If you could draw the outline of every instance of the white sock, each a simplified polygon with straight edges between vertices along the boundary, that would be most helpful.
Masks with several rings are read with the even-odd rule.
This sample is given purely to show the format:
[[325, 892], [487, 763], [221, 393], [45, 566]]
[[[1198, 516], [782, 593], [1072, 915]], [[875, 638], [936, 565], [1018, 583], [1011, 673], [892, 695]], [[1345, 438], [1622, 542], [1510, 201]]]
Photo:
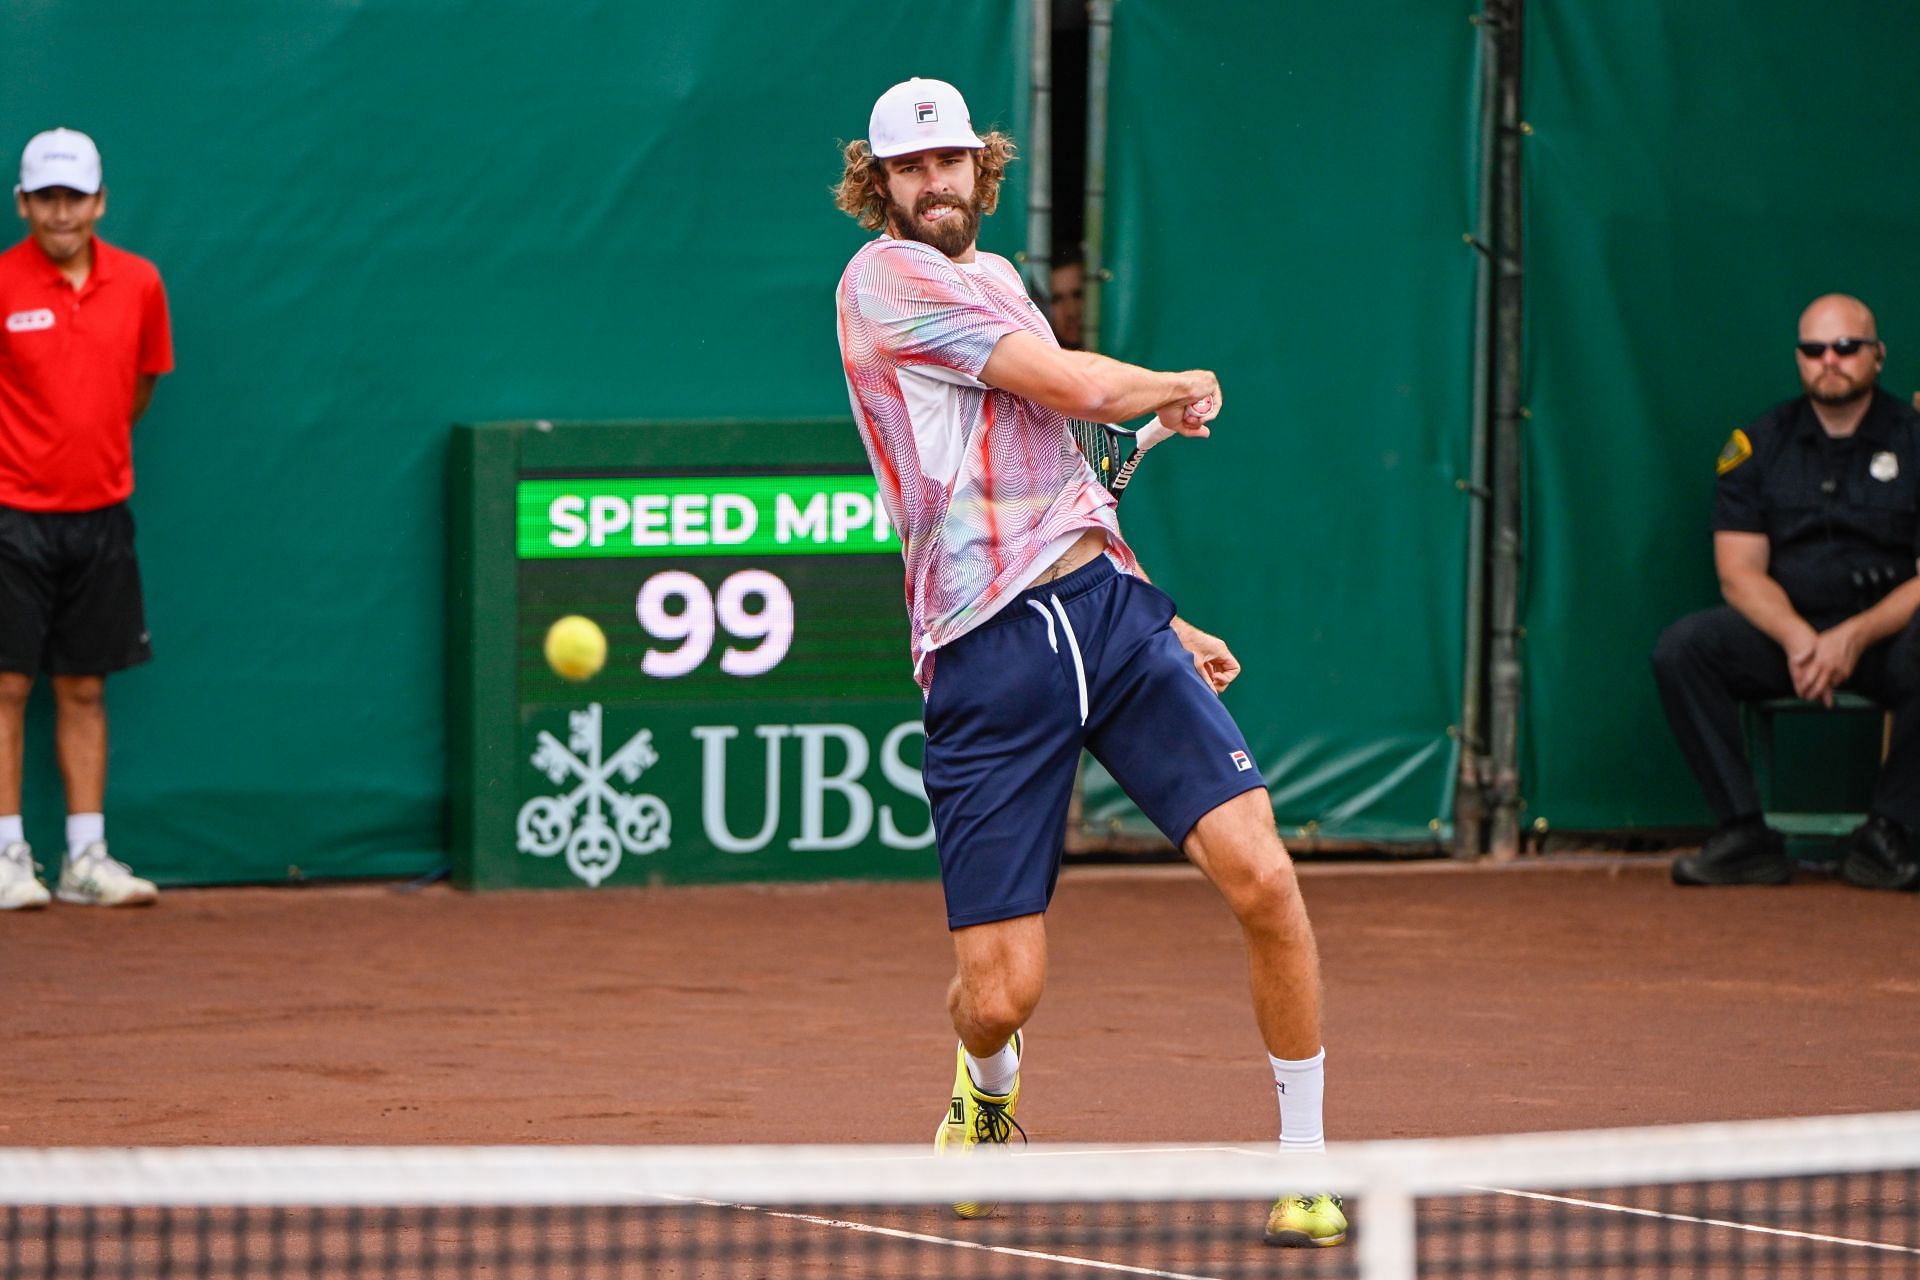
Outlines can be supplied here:
[[0, 816], [0, 846], [15, 842], [24, 842], [23, 816], [16, 814], [7, 816]]
[[984, 1093], [995, 1096], [1003, 1096], [1010, 1092], [1017, 1078], [1020, 1060], [1015, 1051], [1013, 1042], [1010, 1038], [1003, 1048], [986, 1059], [975, 1058], [970, 1052], [965, 1055], [969, 1073], [975, 1085]]
[[1323, 1047], [1313, 1058], [1302, 1060], [1289, 1060], [1268, 1055], [1275, 1080], [1281, 1120], [1280, 1147], [1283, 1152], [1324, 1151], [1323, 1107], [1325, 1051]]
[[66, 829], [69, 859], [77, 857], [87, 846], [104, 840], [104, 815], [96, 812], [70, 814], [66, 821]]

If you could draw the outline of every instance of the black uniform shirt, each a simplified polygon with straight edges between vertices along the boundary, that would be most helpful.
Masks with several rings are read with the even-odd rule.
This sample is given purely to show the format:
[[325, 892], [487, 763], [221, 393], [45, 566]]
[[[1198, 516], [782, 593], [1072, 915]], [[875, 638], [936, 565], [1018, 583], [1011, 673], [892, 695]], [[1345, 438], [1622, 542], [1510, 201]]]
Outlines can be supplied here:
[[1913, 576], [1920, 551], [1920, 413], [1878, 388], [1854, 436], [1840, 441], [1827, 436], [1806, 396], [1783, 403], [1733, 435], [1721, 455], [1712, 526], [1713, 530], [1764, 533], [1769, 539], [1769, 573], [1783, 588], [1797, 611], [1817, 626], [1828, 626], [1871, 606], [1894, 585]]

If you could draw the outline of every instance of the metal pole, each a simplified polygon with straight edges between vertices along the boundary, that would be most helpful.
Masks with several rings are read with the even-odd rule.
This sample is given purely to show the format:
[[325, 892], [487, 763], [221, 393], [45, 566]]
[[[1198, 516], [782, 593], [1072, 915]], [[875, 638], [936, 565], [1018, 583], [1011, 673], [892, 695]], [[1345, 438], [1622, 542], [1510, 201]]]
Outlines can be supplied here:
[[1104, 284], [1110, 277], [1103, 264], [1105, 174], [1113, 0], [1089, 0], [1088, 96], [1084, 242], [1083, 348], [1090, 351], [1099, 350]]
[[1458, 858], [1475, 858], [1485, 851], [1487, 752], [1485, 689], [1487, 592], [1486, 585], [1491, 347], [1491, 248], [1495, 166], [1495, 120], [1497, 104], [1497, 60], [1489, 25], [1477, 13], [1471, 17], [1480, 38], [1480, 179], [1476, 226], [1465, 238], [1476, 251], [1475, 322], [1469, 475], [1456, 483], [1467, 497], [1469, 513], [1463, 673], [1460, 716], [1454, 731], [1457, 764], [1452, 853]]
[[[1083, 275], [1082, 349], [1095, 352], [1099, 347], [1100, 305], [1105, 274], [1100, 266], [1103, 235], [1107, 102], [1113, 0], [1088, 0], [1087, 115], [1082, 255]], [[1113, 836], [1093, 837], [1086, 832], [1084, 814], [1084, 767], [1077, 773], [1070, 803], [1068, 848], [1070, 852], [1088, 848], [1114, 849]]]
[[1025, 270], [1029, 291], [1051, 302], [1052, 181], [1052, 89], [1051, 0], [1027, 0], [1031, 45], [1030, 68], [1029, 175]]
[[1496, 58], [1495, 209], [1493, 233], [1492, 462], [1492, 529], [1489, 570], [1489, 852], [1496, 861], [1510, 860], [1519, 854], [1521, 798], [1518, 765], [1518, 734], [1523, 677], [1518, 610], [1522, 548], [1521, 513], [1523, 458], [1521, 385], [1524, 285], [1522, 224], [1521, 140], [1529, 130], [1520, 111], [1523, 0], [1488, 0], [1485, 13]]

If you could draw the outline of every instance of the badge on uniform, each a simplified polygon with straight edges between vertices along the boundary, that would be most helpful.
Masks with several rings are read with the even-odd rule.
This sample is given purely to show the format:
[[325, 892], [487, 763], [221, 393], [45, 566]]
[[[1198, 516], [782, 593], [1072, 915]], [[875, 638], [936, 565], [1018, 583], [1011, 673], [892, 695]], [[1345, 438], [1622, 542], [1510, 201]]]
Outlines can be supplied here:
[[1870, 461], [1869, 472], [1873, 479], [1884, 483], [1893, 481], [1899, 474], [1899, 463], [1897, 455], [1889, 451], [1882, 451], [1874, 454]]
[[1740, 465], [1752, 456], [1753, 449], [1749, 438], [1743, 430], [1735, 429], [1719, 454], [1716, 465], [1716, 475], [1724, 475]]

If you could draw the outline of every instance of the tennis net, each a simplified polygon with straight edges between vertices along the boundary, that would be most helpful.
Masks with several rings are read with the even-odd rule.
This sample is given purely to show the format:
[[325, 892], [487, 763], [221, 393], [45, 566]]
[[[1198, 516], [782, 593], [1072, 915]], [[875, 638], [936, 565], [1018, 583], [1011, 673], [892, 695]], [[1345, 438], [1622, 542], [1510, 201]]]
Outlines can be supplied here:
[[[621, 1148], [593, 1147], [0, 1149], [0, 1262], [8, 1279], [101, 1277], [378, 1277], [382, 1280], [488, 1277], [1114, 1277], [1336, 1276], [1383, 1280], [1417, 1277], [1920, 1277], [1920, 1112], [1904, 1114], [1459, 1139], [1344, 1144], [1311, 1162], [1252, 1147], [1105, 1149], [1050, 1146], [953, 1161], [901, 1148]], [[1261, 1230], [1275, 1194], [1309, 1189], [1343, 1193], [1355, 1227], [1347, 1247], [1320, 1251], [1265, 1248]], [[986, 1197], [1001, 1207], [987, 1220], [957, 1221], [947, 1204]]]

